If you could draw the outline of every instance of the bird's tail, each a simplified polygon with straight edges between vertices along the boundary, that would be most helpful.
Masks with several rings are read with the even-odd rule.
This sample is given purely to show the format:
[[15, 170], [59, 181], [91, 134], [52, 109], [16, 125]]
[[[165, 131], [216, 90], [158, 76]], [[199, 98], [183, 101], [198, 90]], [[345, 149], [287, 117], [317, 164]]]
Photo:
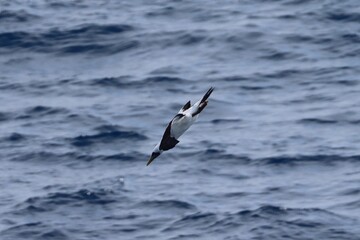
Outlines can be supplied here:
[[214, 89], [215, 88], [211, 87], [210, 88], [207, 92], [203, 97], [200, 102], [200, 103], [204, 103], [209, 97], [213, 91]]
[[202, 99], [195, 104], [194, 105], [195, 109], [194, 107], [195, 112], [194, 110], [192, 114], [193, 117], [199, 114], [207, 105], [207, 100], [210, 96], [214, 89], [212, 86], [203, 97]]

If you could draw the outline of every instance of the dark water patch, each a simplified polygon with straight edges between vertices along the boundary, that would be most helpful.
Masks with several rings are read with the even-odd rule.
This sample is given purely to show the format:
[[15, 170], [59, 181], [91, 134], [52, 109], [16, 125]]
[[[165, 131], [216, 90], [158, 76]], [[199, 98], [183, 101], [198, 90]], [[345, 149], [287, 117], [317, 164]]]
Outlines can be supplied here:
[[73, 45], [65, 47], [60, 50], [60, 53], [65, 54], [83, 54], [81, 53], [98, 54], [105, 55], [110, 54], [114, 54], [134, 48], [138, 47], [140, 42], [131, 40], [129, 41], [118, 41], [117, 43], [111, 44], [87, 44]]
[[[334, 101], [334, 98], [329, 96], [324, 96], [317, 94], [318, 95], [312, 94], [311, 95], [307, 95], [307, 96], [292, 100], [288, 101], [287, 104], [306, 104], [318, 102], [328, 103], [329, 102]], [[314, 123], [312, 119], [315, 119], [320, 120], [320, 119], [314, 118], [307, 118], [298, 120], [297, 119], [297, 123], [303, 124], [310, 123]], [[306, 83], [302, 83], [301, 85], [303, 85], [307, 86], [313, 84], [310, 82]], [[302, 122], [302, 120], [305, 120], [305, 122]], [[309, 120], [310, 119], [310, 121], [306, 121]], [[321, 120], [325, 120], [323, 119], [321, 119]], [[331, 119], [330, 121], [332, 121]]]
[[226, 82], [235, 82], [246, 81], [250, 81], [251, 79], [247, 77], [241, 76], [226, 76], [228, 77], [224, 77], [217, 79], [215, 79], [221, 82], [225, 81]]
[[[201, 238], [201, 234], [179, 234], [176, 236], [168, 239], [171, 240], [182, 240], [195, 239], [199, 239]], [[230, 240], [229, 238], [228, 240]]]
[[339, 10], [339, 11], [330, 12], [326, 14], [326, 18], [333, 21], [342, 22], [346, 23], [349, 22], [360, 22], [360, 13], [354, 12], [347, 12]]
[[355, 43], [356, 44], [360, 43], [360, 35], [355, 33], [349, 33], [341, 35], [341, 38], [351, 43]]
[[144, 201], [138, 204], [139, 206], [147, 208], [157, 208], [170, 210], [194, 210], [198, 209], [192, 204], [184, 201], [176, 200], [147, 200], [149, 201]]
[[75, 163], [96, 161], [97, 160], [108, 161], [112, 160], [117, 161], [119, 160], [124, 161], [136, 161], [140, 159], [146, 159], [147, 155], [140, 153], [136, 152], [128, 153], [120, 153], [109, 155], [97, 155], [85, 154], [78, 152], [55, 153], [48, 151], [37, 151], [39, 152], [34, 151], [34, 152], [19, 153], [14, 154], [10, 159], [11, 161], [26, 162], [40, 162], [38, 163], [44, 162], [48, 164], [51, 163], [71, 163], [69, 164]]
[[83, 3], [85, 2], [81, 1], [65, 1], [61, 2], [57, 1], [49, 1], [48, 0], [47, 5], [50, 8], [59, 9], [63, 8], [74, 9], [79, 9], [88, 7], [89, 6]]
[[291, 157], [283, 156], [260, 159], [259, 162], [263, 163], [267, 165], [288, 165], [299, 164], [309, 162], [317, 163], [326, 165], [331, 163], [352, 162], [356, 162], [360, 161], [360, 156], [354, 155], [356, 156], [351, 156], [347, 157], [334, 155], [311, 155], [309, 156], [299, 156]]
[[109, 50], [109, 46], [97, 44], [84, 44], [82, 45], [73, 45], [62, 48], [61, 52], [65, 54], [69, 54], [86, 53], [107, 53]]
[[59, 108], [55, 108], [44, 106], [38, 105], [40, 106], [37, 106], [30, 108], [27, 110], [26, 111], [27, 114], [39, 114], [37, 113], [44, 114], [56, 114], [60, 112], [63, 112], [64, 110]]
[[298, 220], [288, 221], [284, 221], [284, 223], [290, 226], [293, 225], [300, 228], [304, 229], [309, 228], [318, 229], [325, 226], [323, 223], [309, 220], [296, 219]]
[[97, 35], [106, 35], [117, 34], [126, 32], [134, 30], [134, 27], [130, 25], [118, 24], [99, 25], [95, 24], [89, 24], [85, 25], [81, 25], [73, 29], [67, 30], [58, 30], [54, 29], [47, 33], [42, 34], [46, 39], [59, 40], [67, 39], [72, 38], [82, 38], [87, 36], [88, 37], [93, 37]]
[[23, 135], [19, 133], [13, 133], [9, 136], [4, 138], [5, 141], [16, 142], [22, 141], [27, 139], [26, 138], [24, 135]]
[[17, 23], [28, 22], [35, 19], [39, 18], [40, 17], [29, 13], [24, 10], [16, 11], [2, 10], [4, 11], [0, 11], [0, 21], [3, 22], [12, 22]]
[[264, 74], [257, 74], [261, 77], [273, 79], [277, 79], [292, 78], [295, 76], [298, 76], [303, 74], [305, 73], [299, 70], [293, 69], [289, 69], [287, 70], [281, 70], [274, 73]]
[[160, 8], [156, 9], [155, 9], [146, 13], [145, 14], [146, 17], [166, 17], [173, 16], [176, 12], [177, 14], [177, 9], [176, 9], [172, 6], [167, 6], [163, 7]]
[[112, 160], [129, 161], [134, 161], [138, 159], [144, 159], [148, 156], [144, 156], [146, 155], [140, 153], [126, 154], [122, 153], [118, 153], [118, 154], [109, 155], [105, 156], [102, 157], [103, 160]]
[[249, 195], [249, 193], [245, 192], [230, 192], [223, 195], [225, 198], [237, 198], [244, 197]]
[[137, 47], [140, 44], [137, 41], [123, 38], [117, 38], [116, 41], [109, 41], [109, 37], [118, 37], [118, 35], [133, 30], [133, 27], [129, 25], [102, 25], [91, 24], [87, 25], [82, 25], [73, 29], [65, 30], [52, 29], [44, 33], [33, 33], [21, 31], [15, 32], [8, 32], [0, 33], [0, 48], [5, 48], [5, 50], [11, 50], [12, 52], [17, 49], [25, 49], [38, 52], [50, 52], [63, 54], [78, 53], [93, 53], [97, 54], [102, 53], [115, 53]]
[[358, 197], [357, 200], [352, 201], [339, 205], [340, 206], [344, 208], [355, 210], [353, 209], [359, 209], [360, 207], [360, 200]]
[[280, 88], [282, 87], [278, 86], [272, 85], [274, 86], [241, 86], [241, 89], [248, 91], [263, 91], [267, 90], [282, 89]]
[[209, 34], [207, 31], [203, 30], [198, 30], [188, 31], [180, 30], [178, 31], [174, 31], [164, 32], [161, 34], [148, 36], [147, 38], [151, 40], [150, 42], [156, 46], [163, 48], [172, 47], [187, 48], [200, 46], [202, 44], [207, 43], [211, 43], [215, 41], [217, 41], [217, 39], [209, 38]]
[[156, 76], [154, 77], [149, 77], [145, 79], [142, 81], [143, 83], [152, 84], [171, 83], [183, 83], [187, 80], [185, 80], [181, 78], [176, 77], [162, 76]]
[[223, 119], [217, 118], [219, 119], [215, 119], [211, 120], [211, 123], [216, 124], [224, 124], [228, 123], [229, 124], [234, 123], [238, 123], [243, 121], [240, 119]]
[[354, 119], [350, 120], [346, 119], [341, 119], [341, 115], [339, 119], [330, 119], [312, 118], [307, 118], [296, 121], [298, 122], [296, 123], [305, 124], [324, 125], [345, 125], [343, 124], [357, 125], [360, 121], [359, 119]]
[[20, 225], [15, 226], [4, 230], [0, 232], [2, 239], [6, 240], [21, 239], [33, 239], [46, 240], [51, 239], [62, 240], [66, 240], [71, 239], [65, 232], [57, 229], [53, 229], [52, 227], [41, 222], [31, 222], [33, 223], [28, 223]]
[[70, 239], [64, 232], [56, 229], [54, 230], [48, 231], [40, 235], [39, 238], [40, 239], [48, 240], [48, 239], [65, 240]]
[[217, 218], [216, 214], [212, 213], [206, 213], [199, 212], [188, 215], [187, 215], [179, 220], [178, 220], [173, 223], [168, 227], [163, 230], [164, 232], [171, 231], [175, 231], [181, 229], [188, 228], [193, 230], [198, 228], [205, 229], [209, 226], [213, 224], [217, 219]]
[[37, 36], [29, 33], [23, 32], [17, 31], [19, 32], [8, 32], [0, 33], [0, 48], [28, 48], [32, 47], [35, 43], [40, 44], [44, 44], [43, 42], [39, 40]]
[[354, 195], [359, 195], [360, 197], [360, 188], [354, 188], [352, 189], [348, 189], [341, 192], [341, 195], [351, 196]]
[[294, 20], [298, 19], [298, 16], [291, 14], [283, 14], [276, 17], [279, 19], [290, 20]]
[[[327, 231], [330, 226], [334, 227], [341, 223], [342, 224], [350, 224], [352, 221], [344, 217], [322, 209], [312, 208], [303, 209], [299, 208], [287, 208], [271, 205], [265, 205], [261, 207], [253, 210], [243, 210], [236, 213], [229, 213], [222, 217], [207, 229], [214, 230], [229, 231], [235, 229], [239, 229], [239, 227], [247, 227], [251, 226], [250, 232], [256, 233], [260, 233], [261, 235], [275, 234], [275, 236], [279, 236], [283, 234], [284, 229], [288, 230], [290, 229], [297, 230], [299, 239], [304, 239], [305, 236], [315, 236], [321, 228], [321, 231]], [[326, 222], [322, 220], [326, 218]], [[312, 231], [311, 233], [307, 231]]]
[[222, 149], [208, 148], [204, 151], [200, 151], [196, 153], [192, 153], [193, 156], [198, 156], [200, 161], [220, 161], [223, 163], [227, 163], [231, 164], [235, 162], [239, 164], [245, 164], [250, 163], [251, 159], [245, 156], [238, 155], [226, 153], [226, 151]]
[[78, 147], [83, 147], [92, 145], [98, 143], [110, 143], [115, 141], [117, 140], [140, 141], [145, 140], [148, 138], [144, 135], [143, 135], [131, 130], [125, 130], [117, 126], [109, 125], [104, 125], [99, 127], [98, 126], [95, 130], [99, 132], [97, 134], [89, 135], [81, 135], [71, 139], [71, 144]]
[[[339, 43], [336, 38], [337, 37], [332, 36], [319, 34], [318, 36], [314, 37], [314, 40], [313, 38], [312, 43], [322, 46], [331, 45]], [[333, 46], [332, 46], [328, 49], [333, 49]]]
[[112, 87], [119, 88], [126, 87], [132, 84], [129, 82], [130, 76], [121, 76], [119, 77], [106, 77], [104, 78], [94, 79], [90, 81], [90, 85], [96, 86], [107, 87]]
[[51, 193], [45, 196], [39, 197], [33, 197], [29, 198], [23, 203], [18, 206], [19, 207], [30, 205], [38, 208], [45, 209], [48, 211], [52, 210], [55, 208], [60, 208], [65, 205], [69, 205], [75, 207], [81, 207], [84, 203], [84, 207], [87, 204], [101, 205], [113, 203], [117, 201], [115, 197], [113, 192], [103, 189], [98, 189], [93, 191], [86, 189], [82, 189], [75, 192], [57, 192]]
[[225, 151], [221, 149], [208, 148], [204, 153], [208, 155], [219, 154], [225, 153]]
[[11, 114], [6, 112], [0, 112], [0, 122], [10, 120], [11, 118]]
[[325, 125], [332, 124], [336, 124], [339, 122], [336, 120], [325, 119], [315, 118], [305, 118], [307, 119], [302, 119], [298, 121], [298, 123], [307, 124], [327, 124]]
[[44, 162], [48, 163], [55, 162], [61, 163], [66, 162], [71, 162], [75, 160], [80, 161], [91, 161], [101, 158], [98, 156], [86, 155], [75, 152], [69, 152], [61, 154], [56, 153], [47, 151], [37, 151], [39, 152], [33, 151], [35, 152], [18, 153], [9, 159], [12, 161], [25, 162]]
[[20, 213], [22, 214], [26, 213], [28, 214], [32, 214], [36, 213], [45, 212], [47, 211], [45, 208], [37, 207], [33, 205], [30, 205], [28, 206], [24, 209], [22, 210], [25, 210]]
[[306, 35], [298, 34], [289, 34], [291, 35], [286, 35], [285, 40], [291, 42], [299, 43], [303, 43], [310, 42], [314, 40], [314, 38], [315, 37]]
[[243, 210], [237, 213], [237, 215], [244, 217], [250, 217], [255, 218], [267, 216], [279, 216], [284, 215], [288, 213], [286, 209], [278, 206], [268, 205], [266, 205], [254, 210]]
[[206, 38], [206, 36], [197, 34], [198, 35], [194, 34], [186, 33], [188, 34], [184, 34], [178, 37], [177, 41], [182, 45], [192, 45], [197, 44], [203, 42]]
[[11, 83], [5, 82], [1, 82], [0, 85], [0, 89], [3, 90], [23, 90], [23, 86], [21, 84], [17, 83]]
[[276, 50], [267, 51], [270, 52], [267, 54], [260, 57], [263, 59], [274, 61], [280, 61], [284, 60], [295, 59], [301, 56], [300, 54], [297, 54], [289, 52], [284, 52]]
[[347, 53], [342, 54], [341, 57], [359, 57], [360, 55], [360, 47], [359, 49], [355, 49], [347, 51], [345, 52]]
[[336, 84], [340, 85], [347, 86], [351, 87], [359, 85], [359, 81], [355, 80], [335, 80], [337, 81], [333, 81], [327, 82], [331, 84]]
[[284, 1], [284, 3], [282, 4], [287, 5], [297, 5], [308, 4], [314, 2], [314, 0], [287, 0], [289, 1]]
[[64, 108], [59, 108], [55, 107], [43, 106], [40, 105], [36, 106], [25, 109], [24, 113], [20, 114], [15, 118], [18, 119], [26, 119], [37, 118], [41, 117], [57, 115], [68, 114], [69, 112], [68, 110]]
[[4, 230], [0, 233], [2, 237], [4, 237], [6, 240], [11, 239], [33, 239], [37, 237], [46, 231], [46, 230], [50, 227], [41, 222], [31, 222], [29, 223], [23, 224], [12, 227], [9, 228]]

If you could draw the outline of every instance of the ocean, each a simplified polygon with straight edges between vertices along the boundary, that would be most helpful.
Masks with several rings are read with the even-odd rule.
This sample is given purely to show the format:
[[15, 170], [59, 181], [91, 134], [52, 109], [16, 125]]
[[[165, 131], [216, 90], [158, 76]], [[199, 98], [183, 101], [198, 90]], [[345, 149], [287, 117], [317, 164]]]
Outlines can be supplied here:
[[[224, 0], [220, 1], [204, 0], [61, 0], [0, 0], [0, 7], [0, 197], [0, 240], [181, 240], [185, 239], [218, 240], [261, 240], [360, 239], [360, 45], [360, 6], [357, 0]], [[146, 168], [146, 162], [170, 120], [187, 101], [197, 102], [210, 87], [216, 88], [200, 118], [181, 138], [175, 149], [165, 152]]]

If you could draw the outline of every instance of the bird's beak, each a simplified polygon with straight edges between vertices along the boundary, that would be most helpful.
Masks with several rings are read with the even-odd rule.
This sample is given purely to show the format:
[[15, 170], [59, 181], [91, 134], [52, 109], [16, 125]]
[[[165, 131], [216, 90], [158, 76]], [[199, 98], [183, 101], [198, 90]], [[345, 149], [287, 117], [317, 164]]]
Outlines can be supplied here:
[[156, 155], [152, 154], [149, 159], [146, 165], [147, 167], [157, 156]]

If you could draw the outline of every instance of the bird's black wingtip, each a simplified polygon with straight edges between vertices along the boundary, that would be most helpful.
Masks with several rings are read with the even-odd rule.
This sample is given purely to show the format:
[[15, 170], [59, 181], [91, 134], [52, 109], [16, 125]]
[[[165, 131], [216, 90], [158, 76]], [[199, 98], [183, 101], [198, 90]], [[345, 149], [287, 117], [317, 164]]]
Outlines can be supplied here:
[[209, 97], [215, 88], [214, 87], [210, 87], [210, 88], [206, 93], [202, 99], [201, 102], [205, 102]]

